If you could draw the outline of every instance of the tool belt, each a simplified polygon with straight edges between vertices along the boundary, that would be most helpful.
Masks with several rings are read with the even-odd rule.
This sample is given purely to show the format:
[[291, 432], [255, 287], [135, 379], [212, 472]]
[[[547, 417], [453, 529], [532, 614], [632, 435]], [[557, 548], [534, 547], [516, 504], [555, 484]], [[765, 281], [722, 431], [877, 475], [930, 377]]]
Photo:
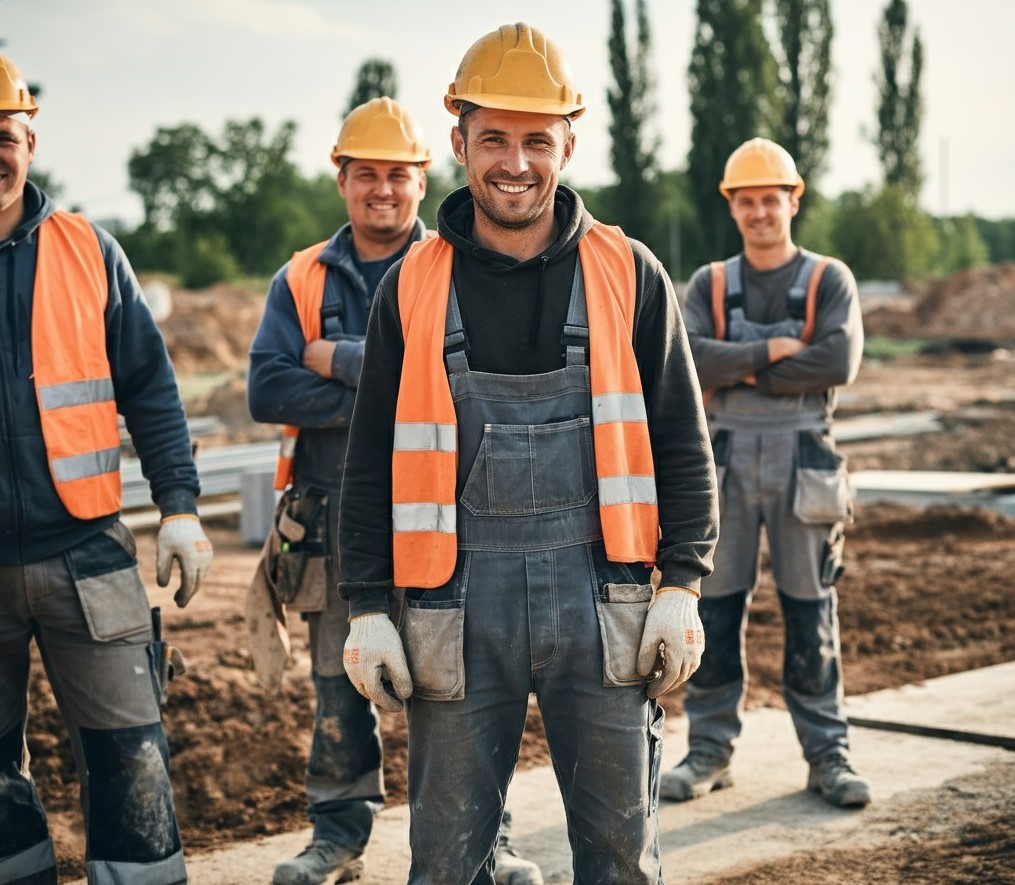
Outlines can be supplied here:
[[291, 610], [302, 612], [318, 612], [325, 608], [327, 580], [328, 536], [327, 515], [329, 511], [327, 493], [311, 488], [290, 487], [282, 496], [276, 508], [273, 527], [275, 556], [270, 568], [272, 590], [279, 602]]

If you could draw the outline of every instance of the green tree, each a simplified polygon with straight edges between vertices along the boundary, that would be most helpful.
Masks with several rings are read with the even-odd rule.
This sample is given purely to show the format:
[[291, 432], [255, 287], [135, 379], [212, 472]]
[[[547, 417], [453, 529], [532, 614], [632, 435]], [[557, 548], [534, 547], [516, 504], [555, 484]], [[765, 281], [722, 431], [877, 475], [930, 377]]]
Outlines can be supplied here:
[[38, 169], [34, 164], [30, 167], [28, 179], [54, 200], [59, 199], [64, 190], [63, 185], [58, 182], [49, 171]]
[[194, 123], [184, 123], [174, 127], [159, 127], [152, 141], [144, 148], [132, 151], [128, 161], [129, 186], [141, 199], [145, 226], [155, 230], [165, 230], [179, 225], [185, 216], [197, 216], [209, 210], [215, 199], [215, 190], [211, 176], [212, 159], [217, 151], [212, 139]]
[[629, 235], [651, 243], [655, 204], [652, 198], [652, 186], [657, 170], [656, 156], [659, 138], [646, 132], [647, 124], [654, 114], [653, 85], [650, 68], [651, 33], [645, 0], [635, 0], [636, 44], [633, 55], [629, 53], [623, 0], [611, 0], [611, 31], [608, 43], [610, 65], [614, 83], [606, 92], [610, 110], [611, 164], [618, 182], [612, 192], [613, 216]]
[[978, 230], [975, 217], [970, 213], [961, 217], [938, 219], [938, 232], [942, 248], [936, 269], [938, 273], [947, 274], [968, 268], [981, 267], [990, 263], [988, 249]]
[[907, 51], [908, 10], [906, 0], [891, 0], [884, 11], [878, 30], [881, 58], [881, 68], [875, 79], [879, 91], [877, 146], [886, 184], [901, 187], [914, 196], [919, 194], [923, 179], [918, 145], [922, 116], [920, 85], [923, 62], [922, 43], [915, 29]]
[[[145, 215], [141, 227], [124, 239], [138, 268], [188, 273], [203, 281], [221, 274], [222, 279], [234, 274], [259, 275], [271, 273], [297, 249], [329, 236], [346, 217], [332, 177], [322, 176], [309, 181], [301, 177], [290, 158], [296, 125], [287, 121], [271, 134], [259, 118], [227, 122], [220, 137], [212, 137], [193, 124], [158, 129], [152, 143], [132, 153], [128, 166], [132, 189], [141, 197]], [[192, 262], [200, 262], [200, 270], [190, 271]], [[224, 254], [213, 258], [216, 249]]]
[[370, 58], [361, 63], [357, 71], [355, 84], [344, 113], [343, 117], [360, 105], [374, 98], [386, 96], [392, 98], [396, 98], [397, 88], [397, 77], [393, 65], [388, 61], [378, 58]]
[[1010, 218], [998, 220], [993, 220], [977, 217], [975, 220], [978, 231], [988, 251], [988, 259], [990, 263], [1010, 262], [1015, 260], [1015, 219]]
[[880, 190], [868, 189], [861, 193], [849, 192], [840, 196], [831, 231], [832, 253], [847, 263], [858, 279], [896, 280], [918, 279], [933, 270], [941, 246], [933, 220], [918, 207], [906, 189], [898, 185], [885, 185]]
[[738, 251], [740, 243], [726, 204], [717, 190], [727, 158], [737, 146], [753, 136], [774, 136], [777, 116], [776, 62], [762, 28], [763, 0], [698, 0], [694, 44], [688, 71], [692, 128], [687, 170], [691, 200], [696, 210], [703, 237], [701, 251], [691, 257], [698, 263]]
[[[781, 117], [775, 139], [791, 154], [803, 179], [810, 188], [814, 187], [824, 169], [829, 146], [828, 121], [831, 93], [830, 62], [833, 31], [829, 0], [775, 0], [775, 12], [779, 38], [777, 45], [781, 106]], [[801, 204], [801, 218], [809, 204], [805, 202]]]

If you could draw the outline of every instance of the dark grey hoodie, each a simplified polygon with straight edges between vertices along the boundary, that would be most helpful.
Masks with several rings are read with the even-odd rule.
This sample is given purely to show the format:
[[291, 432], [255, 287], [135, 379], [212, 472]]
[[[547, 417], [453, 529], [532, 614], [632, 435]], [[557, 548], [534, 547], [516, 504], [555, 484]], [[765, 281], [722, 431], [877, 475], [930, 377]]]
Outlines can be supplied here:
[[[646, 402], [655, 465], [662, 535], [658, 559], [665, 583], [695, 588], [712, 569], [711, 555], [717, 538], [718, 516], [714, 467], [689, 346], [672, 285], [657, 258], [642, 244], [631, 239], [636, 271], [634, 346]], [[544, 373], [565, 365], [565, 351], [561, 338], [581, 239], [594, 223], [577, 194], [561, 185], [554, 198], [559, 237], [541, 254], [522, 262], [479, 246], [473, 238], [474, 205], [468, 188], [452, 193], [439, 208], [438, 232], [455, 247], [453, 274], [468, 342], [470, 367], [476, 371], [521, 375]], [[340, 539], [343, 581], [341, 591], [350, 599], [352, 614], [386, 609], [386, 592], [392, 587], [391, 536], [391, 467], [393, 428], [404, 348], [397, 298], [400, 262], [386, 274], [377, 292], [368, 327], [360, 389], [371, 392], [356, 399], [341, 502]]]

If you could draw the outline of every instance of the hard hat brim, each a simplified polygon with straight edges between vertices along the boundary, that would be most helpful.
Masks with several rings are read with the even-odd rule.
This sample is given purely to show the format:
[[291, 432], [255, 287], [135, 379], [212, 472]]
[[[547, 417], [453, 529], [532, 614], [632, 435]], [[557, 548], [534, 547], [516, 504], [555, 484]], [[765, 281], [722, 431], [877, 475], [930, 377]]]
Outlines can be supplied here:
[[581, 103], [580, 94], [577, 102], [566, 102], [550, 99], [479, 93], [474, 93], [459, 95], [449, 92], [444, 99], [445, 106], [449, 112], [455, 116], [460, 116], [460, 103], [470, 103], [483, 108], [560, 116], [574, 120], [584, 114], [585, 108]]

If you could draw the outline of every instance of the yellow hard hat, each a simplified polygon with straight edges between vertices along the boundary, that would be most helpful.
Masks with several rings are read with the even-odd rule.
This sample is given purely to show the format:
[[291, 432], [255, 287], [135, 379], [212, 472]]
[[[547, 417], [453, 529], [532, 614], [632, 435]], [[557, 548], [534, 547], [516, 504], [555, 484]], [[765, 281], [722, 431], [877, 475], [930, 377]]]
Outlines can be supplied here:
[[719, 191], [729, 200], [732, 191], [739, 188], [757, 186], [785, 186], [793, 189], [793, 195], [799, 197], [804, 191], [805, 185], [797, 170], [793, 159], [785, 149], [769, 139], [757, 137], [747, 141], [734, 150], [727, 161], [723, 178], [719, 185]]
[[15, 64], [9, 59], [0, 54], [0, 112], [26, 112], [30, 118], [36, 114], [38, 109], [34, 97], [30, 94], [27, 84]]
[[424, 144], [420, 128], [416, 120], [394, 100], [386, 96], [372, 99], [356, 107], [346, 116], [331, 154], [332, 163], [341, 168], [342, 159], [368, 159], [419, 164], [425, 169], [431, 161], [431, 150]]
[[444, 99], [446, 108], [456, 116], [460, 115], [462, 102], [483, 107], [506, 110], [560, 115], [575, 119], [585, 111], [581, 95], [576, 91], [572, 71], [560, 50], [539, 31], [523, 23], [503, 26], [477, 40], [466, 53]]

